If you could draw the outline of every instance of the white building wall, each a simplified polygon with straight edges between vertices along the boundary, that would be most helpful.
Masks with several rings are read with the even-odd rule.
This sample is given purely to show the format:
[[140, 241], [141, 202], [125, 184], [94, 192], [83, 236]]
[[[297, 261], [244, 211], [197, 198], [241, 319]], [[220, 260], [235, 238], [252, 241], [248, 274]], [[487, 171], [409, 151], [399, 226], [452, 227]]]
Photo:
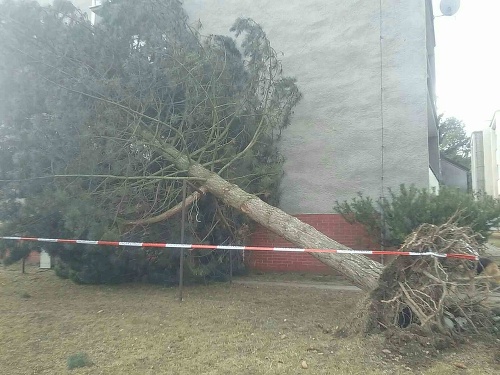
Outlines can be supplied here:
[[500, 139], [497, 128], [497, 124], [500, 119], [500, 111], [496, 111], [494, 115], [489, 127], [481, 131], [472, 133], [471, 138], [471, 144], [472, 158], [471, 162], [472, 168], [472, 187], [474, 191], [482, 191], [496, 198], [500, 196]]
[[[89, 8], [92, 4], [93, 0], [70, 0], [76, 7], [87, 13], [90, 13]], [[42, 5], [52, 4], [54, 0], [36, 0]]]
[[492, 186], [493, 181], [491, 172], [493, 163], [492, 156], [492, 140], [491, 142], [492, 135], [491, 129], [484, 129], [483, 133], [484, 167], [484, 191], [488, 194], [492, 195], [493, 191]]
[[483, 131], [484, 159], [484, 166], [485, 170], [484, 174], [485, 186], [485, 192], [494, 197], [498, 197], [499, 189], [498, 191], [499, 175], [498, 171], [500, 158], [498, 158], [498, 144], [496, 124], [497, 120], [497, 116], [500, 112], [496, 112], [489, 127]]
[[283, 53], [284, 73], [296, 77], [304, 97], [296, 110], [291, 126], [284, 131], [281, 149], [286, 158], [281, 207], [291, 213], [330, 213], [335, 200], [351, 199], [359, 191], [377, 198], [385, 188], [414, 183], [419, 187], [429, 187], [428, 101], [427, 80], [428, 76], [426, 44], [434, 45], [426, 35], [429, 27], [426, 23], [426, 1], [403, 1], [392, 0], [370, 1], [316, 0], [186, 0], [184, 4], [193, 21], [200, 19], [206, 33], [227, 34], [236, 17], [251, 17], [263, 27], [276, 50]]
[[485, 192], [485, 179], [484, 150], [483, 135], [483, 131], [476, 131], [471, 134], [471, 174], [472, 190], [475, 192]]
[[435, 193], [435, 194], [439, 194], [439, 189], [440, 185], [438, 180], [436, 176], [435, 176], [433, 172], [429, 167], [429, 189]]

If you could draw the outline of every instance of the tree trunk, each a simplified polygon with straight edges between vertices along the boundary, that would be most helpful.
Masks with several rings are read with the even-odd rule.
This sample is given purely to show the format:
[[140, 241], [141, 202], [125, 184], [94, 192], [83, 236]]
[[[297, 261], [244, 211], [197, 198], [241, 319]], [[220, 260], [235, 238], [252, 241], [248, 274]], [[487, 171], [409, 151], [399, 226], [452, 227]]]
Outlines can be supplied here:
[[[203, 184], [209, 191], [223, 202], [241, 211], [258, 223], [284, 238], [301, 247], [308, 248], [349, 249], [349, 248], [333, 240], [309, 225], [277, 208], [266, 203], [254, 195], [247, 193], [236, 185], [232, 184], [200, 165], [189, 161], [189, 159], [172, 146], [163, 144], [161, 148], [165, 154], [179, 169], [186, 170], [190, 176], [200, 178], [204, 180]], [[310, 253], [317, 259], [341, 273], [355, 285], [366, 291], [372, 291], [378, 284], [378, 279], [381, 274], [383, 267], [380, 263], [374, 261], [362, 255], [350, 254]]]

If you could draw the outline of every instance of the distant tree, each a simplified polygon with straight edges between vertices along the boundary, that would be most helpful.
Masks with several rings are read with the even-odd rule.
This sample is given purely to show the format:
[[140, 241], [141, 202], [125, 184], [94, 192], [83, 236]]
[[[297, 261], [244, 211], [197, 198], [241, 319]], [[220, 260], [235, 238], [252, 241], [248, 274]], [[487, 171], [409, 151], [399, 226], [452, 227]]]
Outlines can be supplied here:
[[441, 153], [446, 157], [470, 169], [471, 161], [471, 156], [470, 139], [467, 135], [465, 129], [465, 124], [460, 120], [454, 117], [449, 117], [443, 120], [443, 115], [438, 116], [439, 140], [439, 145]]

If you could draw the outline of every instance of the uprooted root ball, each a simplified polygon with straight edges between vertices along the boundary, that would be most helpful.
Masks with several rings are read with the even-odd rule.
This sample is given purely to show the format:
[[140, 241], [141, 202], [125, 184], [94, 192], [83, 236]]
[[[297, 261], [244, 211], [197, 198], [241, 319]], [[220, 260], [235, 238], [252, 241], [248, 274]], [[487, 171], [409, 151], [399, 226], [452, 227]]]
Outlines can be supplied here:
[[[427, 256], [399, 256], [383, 270], [378, 286], [371, 294], [367, 302], [368, 308], [363, 318], [365, 331], [369, 333], [385, 331], [391, 337], [407, 334], [417, 337], [432, 337], [437, 346], [446, 346], [453, 341], [459, 340], [467, 334], [485, 332], [498, 334], [500, 326], [494, 308], [488, 305], [487, 301], [491, 293], [488, 280], [475, 274], [475, 261]], [[440, 226], [425, 224], [408, 236], [400, 251], [423, 252], [431, 252], [441, 254], [465, 254], [478, 255], [483, 249], [477, 240], [478, 236], [469, 228], [458, 227], [449, 222]]]
[[[386, 329], [392, 327], [405, 328], [411, 325], [419, 325], [419, 330], [452, 336], [466, 332], [478, 332], [485, 329], [495, 332], [495, 322], [492, 309], [484, 304], [491, 292], [487, 281], [475, 275], [475, 262], [468, 260], [427, 256], [399, 256], [385, 268], [380, 278], [379, 285], [371, 294], [369, 311], [368, 331]], [[458, 227], [451, 223], [447, 223], [440, 226], [425, 224], [408, 236], [400, 251], [422, 252], [431, 252], [441, 254], [464, 254], [479, 255], [482, 249], [477, 236], [471, 229]]]

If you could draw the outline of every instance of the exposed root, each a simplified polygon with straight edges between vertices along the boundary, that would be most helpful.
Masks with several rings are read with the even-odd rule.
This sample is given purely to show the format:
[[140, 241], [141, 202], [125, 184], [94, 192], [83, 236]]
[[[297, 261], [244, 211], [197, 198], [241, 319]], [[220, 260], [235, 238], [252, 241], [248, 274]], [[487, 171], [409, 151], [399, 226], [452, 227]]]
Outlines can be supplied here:
[[[499, 319], [487, 301], [491, 297], [490, 280], [476, 275], [476, 262], [468, 260], [425, 256], [399, 256], [383, 270], [378, 287], [371, 294], [369, 300], [368, 316], [365, 322], [366, 332], [390, 331], [393, 338], [395, 332], [418, 332], [419, 336], [449, 338], [443, 342], [450, 342], [467, 334], [490, 332], [498, 335], [499, 327]], [[408, 236], [400, 251], [423, 252], [431, 252], [441, 254], [468, 254], [479, 256], [484, 250], [477, 240], [479, 235], [473, 232], [470, 228], [459, 227], [449, 222], [440, 226], [425, 224]]]

